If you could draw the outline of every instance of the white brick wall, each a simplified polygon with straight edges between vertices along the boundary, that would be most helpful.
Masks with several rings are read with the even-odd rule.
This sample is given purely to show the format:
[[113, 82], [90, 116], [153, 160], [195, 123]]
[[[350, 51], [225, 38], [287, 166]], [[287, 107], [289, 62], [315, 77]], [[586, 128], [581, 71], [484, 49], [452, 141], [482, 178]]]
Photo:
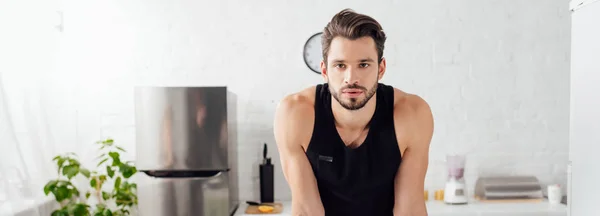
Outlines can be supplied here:
[[268, 143], [276, 166], [276, 199], [290, 199], [290, 193], [281, 172], [272, 132], [273, 113], [278, 100], [287, 94], [322, 81], [321, 77], [310, 71], [302, 62], [302, 47], [307, 38], [322, 28], [333, 14], [346, 7], [371, 15], [382, 23], [389, 38], [384, 55], [388, 60], [388, 70], [383, 82], [420, 95], [430, 103], [436, 120], [436, 130], [431, 146], [431, 164], [426, 183], [431, 190], [442, 188], [445, 178], [444, 156], [449, 152], [469, 153], [466, 172], [468, 183], [472, 185], [479, 174], [529, 174], [538, 176], [544, 183], [556, 182], [564, 184], [568, 152], [569, 60], [570, 20], [567, 0], [489, 1], [378, 1], [371, 3], [356, 1], [189, 1], [130, 0], [126, 1], [68, 1], [61, 3], [65, 21], [56, 76], [48, 81], [50, 85], [60, 88], [52, 102], [57, 105], [50, 110], [58, 114], [50, 119], [55, 128], [57, 142], [78, 140], [73, 146], [85, 149], [101, 136], [111, 136], [130, 149], [134, 149], [133, 84], [181, 85], [227, 85], [239, 96], [239, 138], [240, 196], [241, 200], [258, 199], [258, 165], [262, 143]]

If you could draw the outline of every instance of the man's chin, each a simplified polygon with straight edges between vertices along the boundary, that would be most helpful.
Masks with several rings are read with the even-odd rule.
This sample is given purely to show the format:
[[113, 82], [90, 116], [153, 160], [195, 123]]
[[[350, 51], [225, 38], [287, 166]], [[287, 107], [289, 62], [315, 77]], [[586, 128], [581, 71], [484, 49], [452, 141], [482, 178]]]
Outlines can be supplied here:
[[345, 103], [341, 104], [340, 105], [346, 109], [349, 110], [359, 110], [363, 108], [364, 106], [364, 104], [360, 104], [357, 99], [357, 101], [355, 102], [346, 101]]
[[351, 111], [357, 111], [361, 110], [364, 106], [360, 106], [355, 105], [351, 106], [344, 106], [345, 109]]

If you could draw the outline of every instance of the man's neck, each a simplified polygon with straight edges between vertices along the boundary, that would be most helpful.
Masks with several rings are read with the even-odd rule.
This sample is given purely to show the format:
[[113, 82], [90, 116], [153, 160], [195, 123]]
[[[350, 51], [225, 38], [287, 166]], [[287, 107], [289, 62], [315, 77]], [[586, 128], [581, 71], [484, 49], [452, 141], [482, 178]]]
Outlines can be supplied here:
[[367, 125], [371, 120], [375, 111], [376, 107], [376, 95], [374, 95], [365, 106], [358, 110], [350, 110], [346, 109], [339, 104], [336, 100], [332, 98], [332, 110], [336, 125], [338, 127], [351, 130], [361, 130], [367, 127]]

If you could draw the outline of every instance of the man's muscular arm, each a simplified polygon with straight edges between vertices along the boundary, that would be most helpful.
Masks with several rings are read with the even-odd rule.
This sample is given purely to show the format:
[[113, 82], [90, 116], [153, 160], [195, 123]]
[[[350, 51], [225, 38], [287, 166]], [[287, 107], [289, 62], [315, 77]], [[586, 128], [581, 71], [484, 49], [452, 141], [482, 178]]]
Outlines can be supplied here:
[[427, 212], [424, 197], [424, 181], [428, 165], [428, 157], [430, 142], [432, 138], [433, 130], [433, 119], [431, 111], [427, 103], [420, 97], [413, 95], [406, 95], [399, 103], [395, 109], [395, 120], [397, 134], [399, 134], [399, 145], [406, 146], [399, 169], [395, 181], [395, 197], [394, 216], [426, 216]]
[[317, 187], [316, 180], [304, 150], [303, 146], [307, 146], [311, 138], [314, 121], [314, 109], [312, 104], [307, 97], [298, 95], [291, 95], [283, 99], [278, 106], [276, 110], [274, 125], [274, 130], [275, 138], [280, 155], [282, 167], [284, 174], [292, 193], [292, 215], [297, 216], [324, 216], [324, 210]]

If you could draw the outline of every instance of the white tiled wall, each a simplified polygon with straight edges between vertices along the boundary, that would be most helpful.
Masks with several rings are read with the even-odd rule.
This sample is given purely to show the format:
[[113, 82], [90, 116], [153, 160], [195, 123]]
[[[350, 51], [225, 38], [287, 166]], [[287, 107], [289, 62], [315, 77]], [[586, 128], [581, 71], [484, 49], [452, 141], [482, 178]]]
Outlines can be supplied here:
[[177, 85], [227, 85], [239, 97], [239, 156], [241, 200], [258, 199], [258, 163], [263, 142], [269, 144], [276, 168], [276, 199], [290, 199], [290, 193], [281, 172], [272, 131], [273, 114], [278, 100], [285, 95], [322, 81], [321, 77], [308, 69], [302, 59], [302, 49], [306, 39], [323, 28], [333, 14], [346, 7], [371, 15], [380, 21], [389, 37], [384, 54], [388, 61], [388, 71], [382, 82], [422, 96], [431, 104], [436, 123], [436, 131], [431, 146], [431, 166], [426, 180], [428, 188], [435, 189], [442, 186], [445, 178], [444, 159], [447, 153], [468, 153], [466, 176], [471, 185], [479, 174], [523, 174], [536, 175], [545, 183], [557, 182], [564, 184], [568, 155], [569, 61], [570, 19], [567, 0], [489, 1], [398, 1], [394, 0], [362, 1], [251, 1], [117, 0], [111, 1], [65, 1], [60, 5], [65, 16], [56, 74], [47, 84], [56, 87], [49, 112], [57, 113], [50, 119], [58, 136], [53, 138], [84, 151], [102, 136], [110, 136], [130, 149], [130, 159], [134, 153], [133, 84]]

